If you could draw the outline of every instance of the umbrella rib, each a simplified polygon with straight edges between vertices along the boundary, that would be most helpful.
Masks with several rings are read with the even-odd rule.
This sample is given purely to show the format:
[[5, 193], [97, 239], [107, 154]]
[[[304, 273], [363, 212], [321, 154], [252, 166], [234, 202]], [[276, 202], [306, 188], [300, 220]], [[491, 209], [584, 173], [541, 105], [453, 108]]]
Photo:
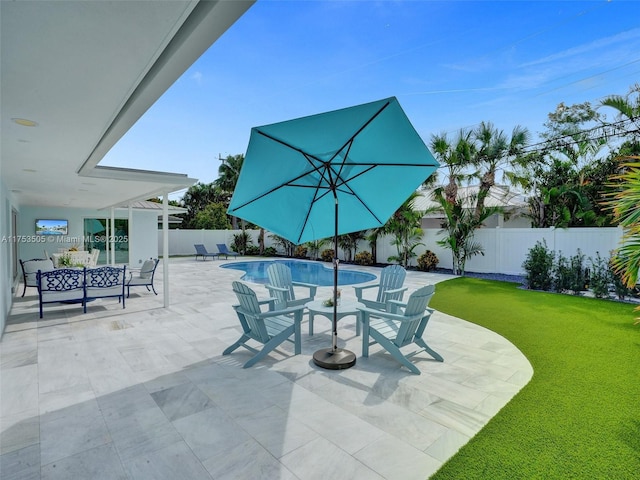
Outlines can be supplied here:
[[[343, 150], [349, 144], [353, 142], [355, 138], [379, 115], [381, 114], [383, 110], [389, 106], [391, 102], [388, 101], [376, 112], [356, 131], [344, 144], [334, 155], [331, 160], [337, 156], [339, 152]], [[346, 160], [346, 155], [343, 163], [344, 164]]]
[[235, 208], [234, 207], [234, 212], [278, 190], [287, 186], [309, 187], [314, 188], [311, 186], [296, 185], [292, 183], [308, 175], [311, 172], [304, 172], [296, 177], [281, 184], [275, 187], [244, 203]]
[[[370, 166], [370, 167], [347, 179], [343, 179], [339, 177], [342, 182], [341, 186], [345, 186], [348, 190], [376, 220], [380, 225], [382, 222], [378, 217], [361, 198], [351, 187], [347, 182], [350, 182], [357, 177], [362, 175], [375, 168], [375, 165]], [[338, 188], [338, 185], [335, 186]]]
[[[307, 158], [309, 157], [320, 162], [325, 163], [321, 159], [316, 157], [313, 155], [308, 153], [301, 149], [273, 136], [261, 131], [256, 129], [256, 132], [278, 143], [293, 150], [298, 152]], [[315, 170], [318, 168], [314, 166]]]

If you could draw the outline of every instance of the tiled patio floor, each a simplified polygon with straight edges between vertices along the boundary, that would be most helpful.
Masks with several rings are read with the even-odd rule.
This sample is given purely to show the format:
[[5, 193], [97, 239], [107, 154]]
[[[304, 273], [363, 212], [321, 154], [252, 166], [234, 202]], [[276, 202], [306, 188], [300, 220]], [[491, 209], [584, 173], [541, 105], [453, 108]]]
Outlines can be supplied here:
[[[475, 434], [533, 376], [530, 364], [516, 348], [500, 336], [456, 318], [435, 312], [426, 331], [427, 342], [446, 359], [442, 364], [421, 353], [412, 359], [422, 372], [419, 376], [409, 373], [375, 345], [367, 359], [361, 357], [361, 338], [355, 336], [355, 317], [343, 318], [339, 325], [339, 344], [358, 354], [357, 364], [349, 370], [327, 371], [314, 366], [311, 355], [319, 348], [331, 347], [330, 321], [317, 316], [311, 338], [304, 322], [302, 355], [292, 356], [293, 346], [287, 343], [250, 369], [240, 368], [250, 355], [244, 348], [224, 357], [220, 353], [239, 336], [239, 324], [231, 306], [234, 299], [230, 284], [243, 272], [218, 267], [225, 261], [195, 261], [191, 258], [177, 258], [170, 261], [170, 308], [163, 308], [162, 294], [155, 296], [141, 287], [127, 301], [125, 310], [112, 298], [91, 302], [85, 315], [79, 306], [48, 306], [43, 319], [38, 319], [36, 289], [28, 289], [24, 298], [16, 297], [0, 348], [0, 479], [15, 479], [327, 479], [426, 479]], [[408, 290], [448, 278], [437, 274], [408, 272]], [[158, 291], [162, 292], [162, 262], [156, 275]], [[329, 297], [331, 287], [322, 287], [316, 298]], [[344, 297], [354, 297], [352, 287], [342, 288]], [[259, 295], [266, 297], [265, 287], [254, 285]]]

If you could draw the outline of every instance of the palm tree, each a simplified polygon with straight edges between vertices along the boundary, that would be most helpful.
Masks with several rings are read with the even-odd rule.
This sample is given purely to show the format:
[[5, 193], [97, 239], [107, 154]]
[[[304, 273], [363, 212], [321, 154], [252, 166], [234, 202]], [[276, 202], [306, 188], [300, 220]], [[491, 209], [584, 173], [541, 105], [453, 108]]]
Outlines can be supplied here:
[[524, 147], [528, 144], [530, 135], [527, 129], [519, 126], [514, 127], [510, 139], [503, 131], [496, 128], [489, 122], [482, 122], [473, 133], [477, 149], [471, 162], [479, 169], [476, 175], [480, 181], [474, 214], [478, 222], [483, 214], [485, 200], [490, 190], [496, 183], [496, 175], [501, 168], [504, 174], [512, 183], [519, 184], [521, 180], [510, 168], [517, 164], [516, 160], [522, 155]]
[[[473, 235], [476, 230], [481, 227], [484, 221], [494, 214], [503, 212], [500, 207], [483, 207], [478, 218], [476, 212], [464, 207], [468, 200], [458, 198], [452, 203], [447, 200], [442, 188], [436, 188], [433, 193], [433, 198], [440, 206], [433, 209], [444, 213], [443, 232], [447, 235], [436, 243], [452, 251], [453, 274], [464, 276], [466, 263], [469, 258], [479, 254], [484, 255], [484, 250], [481, 244], [473, 239]], [[477, 200], [474, 195], [470, 198], [471, 204]]]
[[[228, 207], [231, 197], [236, 187], [244, 159], [244, 155], [240, 154], [235, 155], [229, 155], [223, 159], [219, 156], [220, 164], [218, 171], [218, 178], [213, 183], [223, 191], [228, 193], [227, 206]], [[232, 219], [232, 223], [233, 229], [237, 229], [237, 217], [233, 216]], [[244, 232], [244, 220], [242, 226]]]
[[622, 165], [623, 173], [613, 176], [612, 180], [617, 183], [619, 190], [613, 194], [610, 203], [614, 216], [625, 230], [622, 241], [623, 245], [618, 249], [612, 261], [615, 272], [621, 275], [626, 287], [633, 288], [638, 282], [638, 273], [640, 266], [640, 156], [629, 156]]
[[437, 160], [446, 167], [448, 182], [444, 190], [445, 198], [452, 203], [456, 200], [459, 187], [468, 176], [465, 171], [471, 163], [475, 152], [475, 146], [472, 139], [472, 131], [461, 129], [451, 142], [445, 132], [438, 135], [433, 135], [431, 139], [431, 148]]
[[244, 159], [244, 155], [240, 154], [235, 155], [229, 155], [223, 159], [219, 157], [220, 163], [218, 170], [218, 177], [214, 182], [214, 184], [226, 192], [233, 193], [237, 183]]
[[423, 233], [420, 222], [425, 212], [414, 210], [414, 201], [418, 194], [417, 192], [413, 192], [407, 200], [396, 211], [387, 222], [384, 227], [384, 232], [395, 236], [392, 244], [396, 246], [397, 252], [397, 256], [389, 256], [388, 261], [397, 261], [404, 267], [408, 266], [412, 257], [416, 256], [414, 250], [419, 245], [423, 245], [418, 241], [422, 239]]
[[638, 133], [638, 129], [640, 129], [640, 83], [637, 83], [630, 87], [629, 91], [626, 96], [612, 95], [601, 101], [601, 106], [607, 106], [613, 108], [618, 111], [619, 115], [622, 119], [627, 119], [636, 125], [636, 136]]

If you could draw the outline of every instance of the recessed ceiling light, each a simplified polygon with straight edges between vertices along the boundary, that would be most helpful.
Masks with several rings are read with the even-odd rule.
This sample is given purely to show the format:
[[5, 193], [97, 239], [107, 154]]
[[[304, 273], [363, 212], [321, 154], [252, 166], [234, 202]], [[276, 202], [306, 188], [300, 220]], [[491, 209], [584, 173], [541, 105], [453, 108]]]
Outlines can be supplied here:
[[12, 118], [12, 121], [17, 124], [22, 126], [29, 127], [34, 127], [38, 125], [38, 123], [34, 121], [28, 119], [20, 118]]

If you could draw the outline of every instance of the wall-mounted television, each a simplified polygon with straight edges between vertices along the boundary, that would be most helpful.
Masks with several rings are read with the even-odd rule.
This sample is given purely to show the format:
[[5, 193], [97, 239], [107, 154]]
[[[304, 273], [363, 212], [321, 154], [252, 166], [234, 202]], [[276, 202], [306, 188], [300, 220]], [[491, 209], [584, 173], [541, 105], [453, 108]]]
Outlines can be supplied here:
[[36, 235], [68, 235], [68, 221], [61, 219], [37, 219], [35, 225], [35, 231]]

